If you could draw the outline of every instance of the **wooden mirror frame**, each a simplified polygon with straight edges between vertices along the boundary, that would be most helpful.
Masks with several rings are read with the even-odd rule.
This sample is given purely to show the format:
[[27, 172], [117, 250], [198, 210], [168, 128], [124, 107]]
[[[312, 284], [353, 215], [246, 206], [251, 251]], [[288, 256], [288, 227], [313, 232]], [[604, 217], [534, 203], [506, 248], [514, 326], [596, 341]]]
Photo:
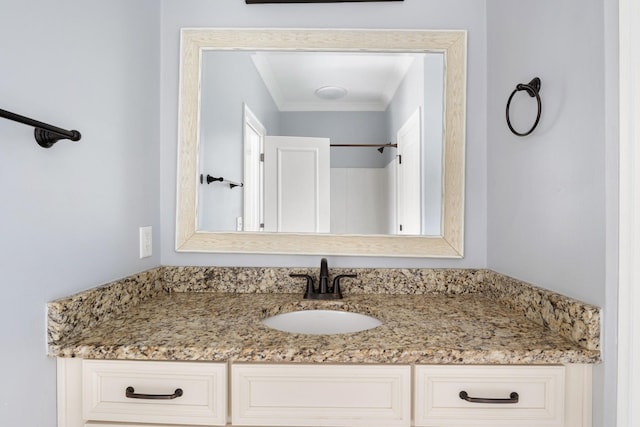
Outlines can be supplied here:
[[373, 2], [396, 1], [405, 1], [403, 0], [245, 0], [245, 4], [259, 4], [282, 3], [328, 3], [351, 2]]
[[[462, 258], [464, 242], [464, 192], [466, 85], [466, 30], [336, 30], [314, 29], [244, 29], [196, 28], [181, 30], [180, 96], [178, 134], [178, 158], [176, 224], [176, 251], [189, 252], [284, 254]], [[200, 86], [202, 52], [207, 50], [279, 50], [304, 51], [439, 52], [444, 53], [445, 69], [444, 140], [443, 149], [443, 207], [440, 236], [368, 235], [347, 235], [250, 232], [214, 232], [197, 230], [197, 203]]]

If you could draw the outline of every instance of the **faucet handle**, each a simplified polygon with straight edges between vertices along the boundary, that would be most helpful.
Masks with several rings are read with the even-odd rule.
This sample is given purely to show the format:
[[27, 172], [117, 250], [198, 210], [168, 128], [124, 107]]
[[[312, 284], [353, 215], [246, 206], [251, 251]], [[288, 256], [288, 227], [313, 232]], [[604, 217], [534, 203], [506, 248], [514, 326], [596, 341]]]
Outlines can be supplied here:
[[340, 295], [338, 298], [342, 298], [340, 286], [340, 280], [344, 278], [356, 278], [358, 274], [341, 274], [343, 275], [338, 275], [334, 278], [333, 283], [332, 290], [333, 294]]
[[298, 277], [306, 278], [306, 288], [305, 293], [303, 298], [306, 299], [310, 295], [315, 293], [314, 282], [314, 281], [313, 277], [308, 274], [289, 274], [290, 277], [295, 278], [300, 278]]

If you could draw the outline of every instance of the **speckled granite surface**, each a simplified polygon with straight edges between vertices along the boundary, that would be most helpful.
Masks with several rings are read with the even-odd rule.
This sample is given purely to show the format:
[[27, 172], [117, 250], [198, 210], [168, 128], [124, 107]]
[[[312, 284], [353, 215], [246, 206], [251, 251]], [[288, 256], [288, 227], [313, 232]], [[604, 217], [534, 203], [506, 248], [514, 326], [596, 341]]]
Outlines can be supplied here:
[[600, 346], [600, 312], [599, 308], [523, 282], [491, 271], [484, 271], [482, 280], [484, 285], [483, 294], [520, 313], [524, 314], [527, 318], [572, 341], [590, 350], [598, 350]]
[[[223, 292], [246, 293], [300, 293], [304, 288], [304, 279], [289, 277], [293, 273], [305, 273], [317, 278], [319, 274], [319, 268], [258, 268], [236, 267], [163, 267], [165, 284], [168, 290], [175, 292]], [[357, 273], [358, 277], [354, 279], [343, 279], [344, 291], [350, 294], [425, 294], [431, 293], [448, 294], [462, 294], [479, 292], [483, 279], [482, 270], [465, 269], [356, 269], [330, 268], [331, 277], [341, 274]]]
[[127, 310], [141, 302], [164, 292], [162, 268], [156, 268], [98, 287], [64, 298], [48, 303], [47, 312], [47, 331], [49, 347], [66, 341], [84, 330], [90, 330], [97, 325]]
[[[313, 269], [259, 268], [160, 267], [136, 276], [49, 303], [48, 330], [50, 356], [66, 357], [177, 360], [207, 360], [316, 362], [513, 364], [524, 363], [595, 363], [599, 361], [599, 312], [597, 308], [486, 270], [454, 269], [383, 269], [331, 270], [332, 275], [357, 271], [358, 279], [344, 283], [345, 300], [335, 302], [311, 302], [302, 299], [303, 283], [288, 277], [291, 272], [318, 273]], [[264, 327], [259, 320], [274, 313], [328, 306], [332, 309], [364, 312], [380, 318], [385, 324], [372, 330], [346, 335], [317, 336], [284, 333]]]

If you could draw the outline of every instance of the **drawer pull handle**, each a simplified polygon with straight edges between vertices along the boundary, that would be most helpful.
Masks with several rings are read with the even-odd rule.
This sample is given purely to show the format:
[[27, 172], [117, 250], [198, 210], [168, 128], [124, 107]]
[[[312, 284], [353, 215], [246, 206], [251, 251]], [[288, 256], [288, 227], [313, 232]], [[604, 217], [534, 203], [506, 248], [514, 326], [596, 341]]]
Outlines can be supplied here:
[[183, 391], [180, 387], [176, 389], [173, 394], [164, 395], [160, 394], [148, 394], [136, 393], [133, 387], [130, 386], [126, 388], [126, 392], [125, 394], [127, 398], [139, 399], [162, 400], [170, 400], [175, 399], [183, 395]]
[[519, 396], [517, 392], [511, 392], [509, 398], [480, 398], [470, 397], [466, 391], [460, 391], [459, 395], [460, 399], [464, 400], [471, 403], [477, 403], [500, 404], [515, 404], [519, 402]]

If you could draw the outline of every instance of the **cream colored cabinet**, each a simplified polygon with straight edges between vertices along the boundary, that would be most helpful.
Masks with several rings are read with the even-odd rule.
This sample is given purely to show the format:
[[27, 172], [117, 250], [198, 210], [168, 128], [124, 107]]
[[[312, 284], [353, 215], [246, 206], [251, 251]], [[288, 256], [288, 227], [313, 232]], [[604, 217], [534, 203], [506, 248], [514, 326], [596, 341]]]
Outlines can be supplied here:
[[231, 377], [232, 425], [245, 426], [314, 426], [409, 427], [411, 423], [411, 367], [388, 365], [293, 365], [238, 364], [231, 366]]
[[416, 427], [474, 426], [537, 427], [589, 427], [591, 423], [591, 367], [587, 365], [545, 366], [454, 366], [430, 365], [415, 367], [414, 393], [415, 397], [414, 415]]
[[58, 359], [58, 427], [110, 427], [170, 425], [191, 426], [224, 426], [227, 422], [227, 365], [222, 363], [123, 361], [96, 360]]
[[591, 365], [530, 366], [408, 365], [235, 364], [194, 362], [124, 361], [58, 359], [58, 427], [152, 427], [216, 425], [276, 427], [462, 427], [466, 426], [553, 427], [591, 427]]

